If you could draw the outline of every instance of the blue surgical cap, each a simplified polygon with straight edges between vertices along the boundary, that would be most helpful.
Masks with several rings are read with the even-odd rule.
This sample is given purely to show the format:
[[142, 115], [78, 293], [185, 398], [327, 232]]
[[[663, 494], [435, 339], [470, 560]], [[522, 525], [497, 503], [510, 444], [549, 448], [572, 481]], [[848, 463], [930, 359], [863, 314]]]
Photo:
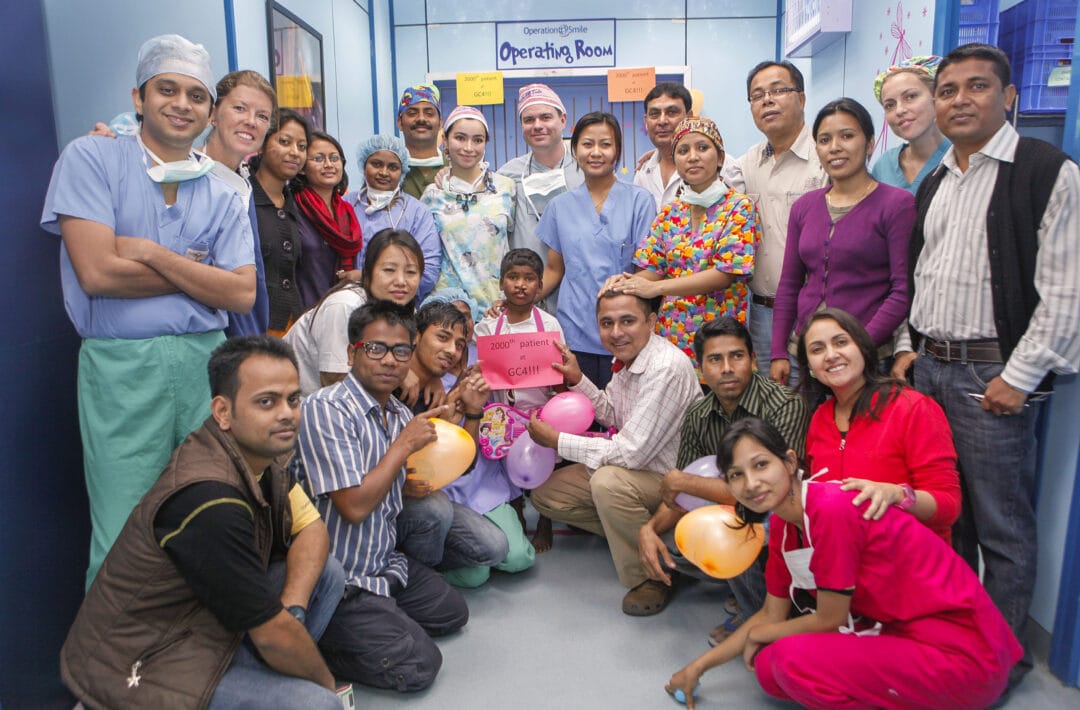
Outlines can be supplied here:
[[398, 156], [402, 167], [399, 185], [403, 184], [409, 169], [409, 154], [403, 139], [394, 135], [380, 134], [371, 137], [360, 146], [357, 157], [362, 171], [366, 165], [366, 161], [376, 152], [384, 150], [392, 152]]
[[467, 304], [470, 310], [472, 319], [474, 323], [479, 322], [483, 317], [483, 312], [477, 302], [464, 289], [453, 287], [455, 288], [444, 288], [433, 292], [424, 299], [420, 305], [421, 309], [430, 303], [444, 303], [451, 304], [457, 301]]

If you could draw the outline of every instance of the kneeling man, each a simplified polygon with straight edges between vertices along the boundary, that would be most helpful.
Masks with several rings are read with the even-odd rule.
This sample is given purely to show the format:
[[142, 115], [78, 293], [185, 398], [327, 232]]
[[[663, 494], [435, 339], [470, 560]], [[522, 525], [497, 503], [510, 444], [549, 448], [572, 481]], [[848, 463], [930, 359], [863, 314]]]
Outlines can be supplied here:
[[534, 417], [528, 428], [535, 442], [556, 449], [563, 458], [579, 463], [556, 470], [547, 482], [533, 491], [532, 502], [541, 514], [606, 537], [620, 582], [630, 590], [621, 603], [624, 613], [637, 616], [655, 615], [666, 606], [671, 588], [648, 577], [638, 555], [638, 531], [649, 520], [661, 501], [660, 487], [663, 474], [674, 467], [679, 444], [680, 423], [688, 407], [703, 396], [691, 360], [668, 340], [655, 334], [658, 299], [649, 300], [608, 290], [598, 298], [597, 315], [601, 342], [614, 355], [613, 378], [604, 390], [599, 390], [582, 372], [569, 348], [562, 346], [563, 364], [554, 366], [563, 373], [567, 387], [590, 398], [598, 423], [619, 429], [611, 439], [572, 435], [558, 432], [550, 425]]
[[299, 421], [300, 393], [296, 363], [289, 345], [267, 335], [231, 339], [215, 349], [209, 361], [211, 417], [176, 449], [166, 469], [134, 509], [91, 586], [61, 651], [61, 673], [65, 684], [86, 706], [138, 708], [202, 707], [231, 708], [269, 698], [282, 707], [340, 709], [333, 678], [315, 646], [343, 594], [342, 565], [328, 556], [329, 542], [326, 528], [303, 491], [293, 483], [276, 458], [293, 450]]
[[407, 458], [436, 438], [434, 424], [428, 419], [444, 412], [443, 406], [414, 417], [407, 406], [393, 396], [409, 369], [413, 354], [416, 325], [411, 316], [385, 300], [363, 305], [351, 314], [348, 325], [350, 373], [344, 380], [315, 392], [303, 402], [299, 455], [319, 509], [329, 528], [333, 553], [344, 564], [346, 583], [344, 598], [319, 644], [331, 669], [339, 678], [403, 692], [428, 688], [441, 666], [441, 653], [430, 637], [452, 632], [467, 623], [468, 611], [463, 596], [428, 566], [395, 550]]

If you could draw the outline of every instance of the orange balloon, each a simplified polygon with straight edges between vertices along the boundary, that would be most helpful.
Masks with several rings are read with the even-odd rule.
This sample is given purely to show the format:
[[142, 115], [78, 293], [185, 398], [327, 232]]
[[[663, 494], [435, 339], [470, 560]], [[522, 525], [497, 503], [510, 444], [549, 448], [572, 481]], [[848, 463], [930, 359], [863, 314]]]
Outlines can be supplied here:
[[440, 489], [458, 478], [469, 468], [476, 456], [476, 445], [472, 438], [463, 428], [439, 418], [432, 418], [436, 433], [436, 440], [409, 456], [406, 463], [407, 472], [410, 477], [429, 482], [433, 489]]
[[756, 523], [739, 528], [743, 521], [735, 515], [734, 507], [727, 505], [708, 505], [693, 510], [682, 517], [676, 526], [674, 535], [676, 544], [683, 556], [710, 576], [723, 579], [733, 578], [748, 569], [758, 556], [765, 541], [764, 525]]

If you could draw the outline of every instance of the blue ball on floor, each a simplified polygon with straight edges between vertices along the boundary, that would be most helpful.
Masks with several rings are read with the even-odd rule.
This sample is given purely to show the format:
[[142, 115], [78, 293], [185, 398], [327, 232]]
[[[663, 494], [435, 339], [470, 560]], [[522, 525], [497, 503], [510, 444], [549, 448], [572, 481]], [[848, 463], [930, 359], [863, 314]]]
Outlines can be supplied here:
[[[675, 690], [673, 694], [674, 699], [681, 704], [686, 704], [686, 697], [684, 692], [681, 688]], [[700, 683], [695, 686], [692, 692], [693, 697], [697, 698], [698, 690], [700, 687]]]

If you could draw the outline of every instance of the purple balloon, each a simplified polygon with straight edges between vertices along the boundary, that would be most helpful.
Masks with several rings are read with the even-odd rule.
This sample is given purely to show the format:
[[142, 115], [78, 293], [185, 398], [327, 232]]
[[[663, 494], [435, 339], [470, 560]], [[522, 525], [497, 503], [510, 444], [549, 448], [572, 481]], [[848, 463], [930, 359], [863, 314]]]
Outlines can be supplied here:
[[510, 480], [518, 487], [524, 489], [533, 489], [543, 484], [553, 472], [557, 455], [555, 450], [540, 445], [533, 441], [527, 430], [519, 436], [510, 447], [505, 460], [507, 474]]
[[549, 424], [559, 432], [573, 434], [581, 434], [588, 430], [594, 419], [594, 409], [589, 399], [585, 396], [576, 392], [563, 392], [552, 397], [540, 411], [539, 418]]
[[[686, 473], [707, 478], [718, 478], [721, 474], [717, 466], [715, 455], [708, 455], [693, 461], [682, 469]], [[703, 506], [712, 504], [715, 502], [684, 493], [679, 493], [674, 501], [685, 510], [690, 511]]]

